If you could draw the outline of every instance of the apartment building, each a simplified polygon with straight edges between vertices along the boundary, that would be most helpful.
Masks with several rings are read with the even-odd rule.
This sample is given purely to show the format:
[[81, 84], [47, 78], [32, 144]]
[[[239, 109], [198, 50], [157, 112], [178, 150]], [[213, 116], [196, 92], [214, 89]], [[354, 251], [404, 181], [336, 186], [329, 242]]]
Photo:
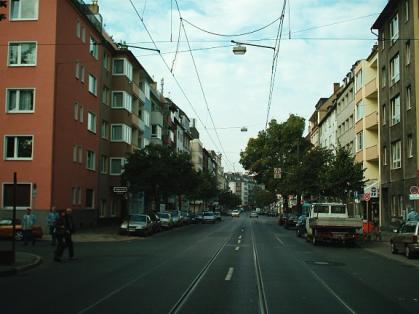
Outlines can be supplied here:
[[228, 186], [232, 193], [240, 197], [241, 201], [241, 206], [255, 206], [254, 199], [254, 189], [257, 184], [254, 178], [248, 175], [241, 173], [233, 173], [229, 172], [231, 173], [226, 173], [225, 178]]
[[335, 149], [337, 145], [337, 137], [336, 133], [337, 129], [336, 110], [337, 105], [336, 100], [341, 88], [340, 83], [333, 83], [333, 93], [327, 100], [323, 102], [318, 110], [319, 114], [319, 120], [318, 124], [319, 132], [319, 143], [321, 147], [329, 149]]
[[309, 119], [309, 123], [308, 136], [311, 143], [314, 147], [316, 147], [320, 146], [319, 125], [319, 123], [324, 116], [323, 111], [324, 113], [323, 105], [327, 100], [327, 98], [320, 98], [316, 105], [315, 106], [315, 110]]
[[361, 207], [359, 213], [363, 215], [365, 219], [373, 221], [379, 219], [380, 212], [379, 195], [379, 129], [378, 124], [379, 120], [378, 109], [378, 57], [377, 46], [374, 46], [370, 55], [364, 60], [357, 62], [353, 70], [355, 78], [355, 121], [356, 151], [355, 160], [363, 164], [365, 184], [363, 193], [369, 193], [371, 198], [368, 202], [368, 207], [365, 200], [361, 200]]
[[411, 207], [418, 209], [416, 195], [410, 193], [410, 187], [418, 185], [418, 148], [417, 144], [418, 136], [417, 130], [419, 121], [416, 106], [419, 89], [416, 78], [419, 77], [419, 68], [416, 63], [419, 58], [419, 44], [416, 39], [419, 35], [419, 22], [418, 18], [419, 6], [418, 1], [408, 0], [400, 1], [390, 0], [372, 26], [372, 30], [378, 31], [379, 41], [378, 49], [379, 85], [380, 139], [381, 163], [380, 167], [381, 175], [381, 224], [388, 225], [396, 218], [402, 217], [406, 208]]
[[[81, 224], [94, 224], [98, 216], [104, 219], [125, 215], [128, 209], [126, 198], [113, 192], [113, 188], [121, 185], [120, 180], [127, 154], [148, 145], [151, 139], [153, 125], [162, 126], [161, 117], [156, 113], [161, 96], [151, 91], [154, 82], [132, 53], [128, 49], [114, 43], [110, 36], [104, 32], [98, 4], [87, 4], [80, 0], [45, 1], [33, 0], [25, 3], [25, 10], [21, 10], [24, 1], [13, 1], [13, 6], [9, 5], [8, 19], [2, 22], [2, 35], [0, 53], [1, 64], [0, 99], [5, 101], [0, 112], [0, 145], [2, 152], [0, 163], [0, 209], [9, 210], [12, 206], [12, 184], [13, 172], [17, 172], [18, 182], [18, 209], [32, 208], [37, 210], [41, 222], [50, 206], [61, 208], [72, 207]], [[141, 203], [141, 195], [131, 196], [131, 204]], [[156, 119], [152, 121], [152, 110]]]

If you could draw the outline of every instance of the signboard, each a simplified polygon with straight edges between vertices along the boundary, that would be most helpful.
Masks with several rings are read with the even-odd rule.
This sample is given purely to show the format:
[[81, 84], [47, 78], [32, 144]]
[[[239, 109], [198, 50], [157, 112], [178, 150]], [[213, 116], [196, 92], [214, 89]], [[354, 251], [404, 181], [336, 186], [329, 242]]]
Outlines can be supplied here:
[[410, 194], [409, 196], [409, 200], [419, 200], [419, 194]]
[[126, 187], [122, 187], [123, 186], [119, 187], [113, 187], [113, 192], [117, 194], [123, 194], [127, 192], [128, 190], [128, 188]]
[[371, 190], [371, 198], [377, 198], [378, 196], [378, 192], [376, 187], [372, 187]]
[[419, 190], [418, 186], [411, 186], [410, 189], [410, 194], [419, 194]]
[[280, 168], [274, 168], [274, 178], [276, 179], [280, 179], [282, 176], [282, 169]]
[[369, 193], [364, 193], [363, 197], [364, 201], [368, 201], [367, 202], [371, 199], [371, 194]]

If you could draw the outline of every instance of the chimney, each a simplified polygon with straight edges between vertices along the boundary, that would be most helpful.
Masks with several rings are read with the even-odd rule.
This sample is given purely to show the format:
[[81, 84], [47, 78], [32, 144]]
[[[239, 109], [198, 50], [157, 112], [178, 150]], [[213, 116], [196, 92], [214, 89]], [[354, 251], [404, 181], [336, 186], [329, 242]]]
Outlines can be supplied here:
[[333, 86], [333, 93], [335, 93], [339, 90], [340, 86], [340, 83], [334, 83]]
[[99, 9], [98, 0], [92, 0], [92, 3], [88, 5], [89, 8], [92, 13], [96, 15], [97, 14], [99, 14]]

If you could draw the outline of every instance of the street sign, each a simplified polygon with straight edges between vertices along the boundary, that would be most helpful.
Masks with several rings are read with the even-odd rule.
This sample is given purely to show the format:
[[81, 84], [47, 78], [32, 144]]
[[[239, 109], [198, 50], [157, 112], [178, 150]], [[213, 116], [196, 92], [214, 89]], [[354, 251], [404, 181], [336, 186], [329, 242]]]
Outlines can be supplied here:
[[122, 187], [113, 187], [113, 192], [117, 194], [123, 194], [127, 192], [128, 190], [128, 188], [126, 187], [120, 186]]
[[368, 200], [369, 202], [371, 198], [371, 194], [369, 193], [364, 193], [363, 197], [364, 201], [368, 202]]
[[377, 189], [376, 187], [372, 187], [371, 190], [371, 198], [377, 198], [378, 196]]
[[274, 178], [276, 179], [280, 179], [282, 176], [282, 169], [280, 168], [274, 168]]
[[419, 194], [419, 190], [418, 186], [411, 186], [410, 189], [410, 194]]
[[409, 200], [419, 200], [419, 194], [410, 194], [409, 196]]

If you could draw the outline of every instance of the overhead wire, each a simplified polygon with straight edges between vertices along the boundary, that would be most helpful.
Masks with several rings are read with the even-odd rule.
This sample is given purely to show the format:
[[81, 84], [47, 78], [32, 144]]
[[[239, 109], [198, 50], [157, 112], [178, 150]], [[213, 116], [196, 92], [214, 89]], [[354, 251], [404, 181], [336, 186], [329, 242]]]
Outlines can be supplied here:
[[[170, 73], [171, 73], [172, 77], [176, 83], [176, 84], [183, 95], [190, 106], [192, 110], [205, 129], [210, 140], [213, 144], [216, 149], [218, 150], [218, 146], [211, 136], [205, 124], [203, 123], [201, 118], [197, 112], [182, 86], [177, 78], [174, 74], [175, 73], [170, 72], [170, 67], [167, 63], [163, 57], [160, 52], [159, 55], [165, 66]], [[153, 38], [144, 21], [139, 14], [139, 13], [132, 1], [133, 0], [129, 0], [130, 3], [133, 8], [134, 11], [140, 20], [144, 28], [153, 44], [158, 51], [158, 47]]]

